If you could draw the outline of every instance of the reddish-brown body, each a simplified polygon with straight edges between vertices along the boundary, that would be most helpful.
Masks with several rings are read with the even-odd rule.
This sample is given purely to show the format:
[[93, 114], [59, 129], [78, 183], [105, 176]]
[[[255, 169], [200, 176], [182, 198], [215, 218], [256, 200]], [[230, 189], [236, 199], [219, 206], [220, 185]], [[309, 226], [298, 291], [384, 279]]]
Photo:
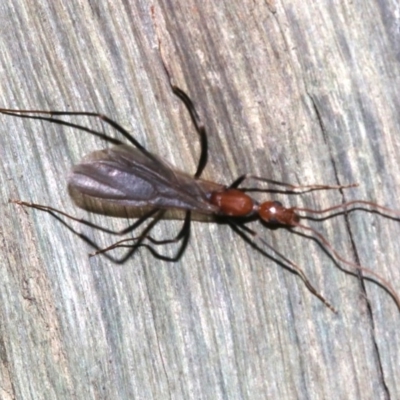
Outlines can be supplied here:
[[233, 217], [244, 217], [249, 216], [254, 213], [255, 208], [257, 208], [255, 202], [252, 198], [242, 191], [237, 189], [226, 189], [221, 192], [213, 192], [210, 198], [210, 203], [218, 207], [220, 214]]
[[227, 188], [223, 191], [213, 192], [210, 198], [210, 203], [218, 207], [219, 209], [219, 214], [232, 217], [249, 217], [257, 214], [265, 223], [275, 224], [289, 227], [293, 227], [297, 225], [300, 219], [293, 208], [285, 208], [280, 202], [274, 201], [268, 201], [259, 205], [257, 202], [244, 192], [238, 189]]

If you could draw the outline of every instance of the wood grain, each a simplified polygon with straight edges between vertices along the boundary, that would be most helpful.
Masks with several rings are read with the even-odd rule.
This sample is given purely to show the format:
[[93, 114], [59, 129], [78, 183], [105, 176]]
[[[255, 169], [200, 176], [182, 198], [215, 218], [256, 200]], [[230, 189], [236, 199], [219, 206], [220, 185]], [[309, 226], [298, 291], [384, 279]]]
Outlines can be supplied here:
[[[317, 244], [286, 231], [268, 231], [257, 224], [253, 225], [267, 241], [303, 268], [311, 281], [339, 311], [336, 316], [307, 291], [300, 279], [250, 247], [227, 227], [194, 222], [191, 244], [178, 263], [159, 262], [144, 250], [120, 267], [100, 257], [87, 258], [91, 249], [48, 215], [7, 203], [10, 198], [50, 205], [85, 219], [89, 215], [73, 206], [65, 187], [69, 168], [86, 154], [105, 145], [94, 138], [73, 129], [0, 115], [0, 189], [1, 250], [0, 331], [0, 398], [5, 399], [191, 399], [323, 399], [396, 398], [400, 390], [400, 315], [391, 297], [378, 285], [365, 281], [366, 292], [357, 279], [340, 271]], [[0, 3], [0, 106], [12, 108], [97, 111], [108, 115], [130, 130], [147, 148], [185, 171], [194, 171], [199, 149], [196, 134], [182, 105], [171, 92], [161, 61], [162, 55], [176, 84], [191, 94], [209, 132], [209, 162], [204, 177], [228, 184], [241, 173], [248, 172], [296, 184], [360, 182], [360, 187], [340, 193], [329, 191], [278, 199], [288, 204], [321, 208], [353, 199], [368, 199], [397, 209], [400, 196], [399, 168], [400, 130], [400, 43], [398, 7], [394, 1], [275, 1], [186, 2], [60, 1], [17, 1]], [[380, 274], [400, 293], [400, 222], [379, 215], [360, 211], [344, 216], [314, 224], [342, 255]], [[179, 227], [180, 221], [164, 222], [155, 230], [158, 236], [172, 235]], [[92, 215], [91, 220], [114, 228], [126, 226], [127, 221]], [[115, 239], [74, 225], [105, 246]], [[99, 121], [80, 118], [77, 122], [101, 129]]]

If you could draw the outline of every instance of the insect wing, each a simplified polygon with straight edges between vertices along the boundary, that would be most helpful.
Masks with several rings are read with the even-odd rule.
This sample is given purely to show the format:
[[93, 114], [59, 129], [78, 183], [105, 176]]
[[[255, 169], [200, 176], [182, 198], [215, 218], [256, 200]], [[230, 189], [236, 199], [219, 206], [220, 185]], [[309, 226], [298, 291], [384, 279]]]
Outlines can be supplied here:
[[205, 191], [197, 181], [185, 173], [174, 170], [165, 162], [152, 155], [143, 154], [140, 150], [128, 145], [121, 145], [91, 153], [79, 164], [75, 166], [69, 179], [69, 186], [87, 196], [105, 200], [123, 205], [136, 207], [151, 206], [162, 208], [197, 209], [210, 213], [214, 211], [213, 206], [208, 203]]

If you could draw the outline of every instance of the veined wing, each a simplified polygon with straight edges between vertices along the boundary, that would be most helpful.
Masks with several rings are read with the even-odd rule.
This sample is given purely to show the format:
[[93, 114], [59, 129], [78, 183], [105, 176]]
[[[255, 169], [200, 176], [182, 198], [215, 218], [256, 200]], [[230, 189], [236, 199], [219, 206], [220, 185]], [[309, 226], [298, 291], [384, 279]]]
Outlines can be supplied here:
[[[160, 208], [174, 208], [190, 210], [195, 210], [206, 213], [216, 212], [215, 206], [209, 204], [207, 196], [211, 189], [212, 184], [201, 180], [197, 180], [183, 172], [175, 170], [167, 163], [152, 155], [148, 156], [136, 148], [128, 145], [121, 145], [91, 153], [79, 164], [74, 167], [68, 183], [71, 188], [85, 195], [126, 206], [140, 207], [149, 206]], [[214, 185], [212, 189], [221, 188], [221, 185]]]

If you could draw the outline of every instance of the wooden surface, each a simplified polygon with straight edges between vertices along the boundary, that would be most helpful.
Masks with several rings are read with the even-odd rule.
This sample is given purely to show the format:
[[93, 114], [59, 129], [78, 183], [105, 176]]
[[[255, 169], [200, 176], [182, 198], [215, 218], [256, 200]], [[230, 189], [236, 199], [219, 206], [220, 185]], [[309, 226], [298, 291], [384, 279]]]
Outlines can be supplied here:
[[[310, 280], [339, 311], [336, 316], [307, 291], [300, 279], [254, 250], [227, 227], [195, 222], [191, 242], [183, 258], [177, 263], [158, 262], [144, 250], [120, 267], [100, 257], [88, 259], [91, 249], [48, 215], [7, 203], [12, 198], [50, 205], [84, 218], [88, 214], [74, 207], [65, 188], [69, 168], [87, 153], [102, 148], [104, 143], [76, 130], [1, 115], [0, 120], [0, 249], [1, 253], [0, 328], [0, 399], [13, 399], [381, 399], [400, 397], [400, 315], [390, 295], [374, 283], [365, 282], [366, 293], [357, 279], [340, 271], [324, 252], [310, 240], [282, 231], [271, 232], [253, 223], [262, 236], [305, 270]], [[196, 134], [181, 103], [172, 95], [161, 61], [161, 52], [177, 85], [186, 90], [194, 100], [209, 132], [209, 163], [204, 176], [228, 184], [241, 173], [249, 172], [296, 184], [360, 182], [360, 187], [340, 193], [330, 192], [276, 198], [288, 204], [321, 208], [352, 199], [366, 199], [400, 209], [400, 118], [399, 9], [396, 1], [250, 1], [208, 2], [189, 0], [184, 2], [60, 1], [17, 1], [0, 3], [0, 103], [1, 107], [97, 111], [109, 115], [131, 131], [148, 149], [187, 171], [194, 171], [199, 149]], [[400, 222], [360, 211], [350, 214], [348, 230], [343, 217], [314, 224], [347, 259], [359, 257], [361, 264], [384, 276], [400, 294]], [[161, 223], [155, 234], [172, 236], [180, 222]], [[91, 220], [114, 227], [124, 227], [127, 222], [94, 215]], [[111, 244], [114, 238], [80, 227], [102, 245]], [[77, 121], [100, 129], [100, 122], [82, 118]]]

